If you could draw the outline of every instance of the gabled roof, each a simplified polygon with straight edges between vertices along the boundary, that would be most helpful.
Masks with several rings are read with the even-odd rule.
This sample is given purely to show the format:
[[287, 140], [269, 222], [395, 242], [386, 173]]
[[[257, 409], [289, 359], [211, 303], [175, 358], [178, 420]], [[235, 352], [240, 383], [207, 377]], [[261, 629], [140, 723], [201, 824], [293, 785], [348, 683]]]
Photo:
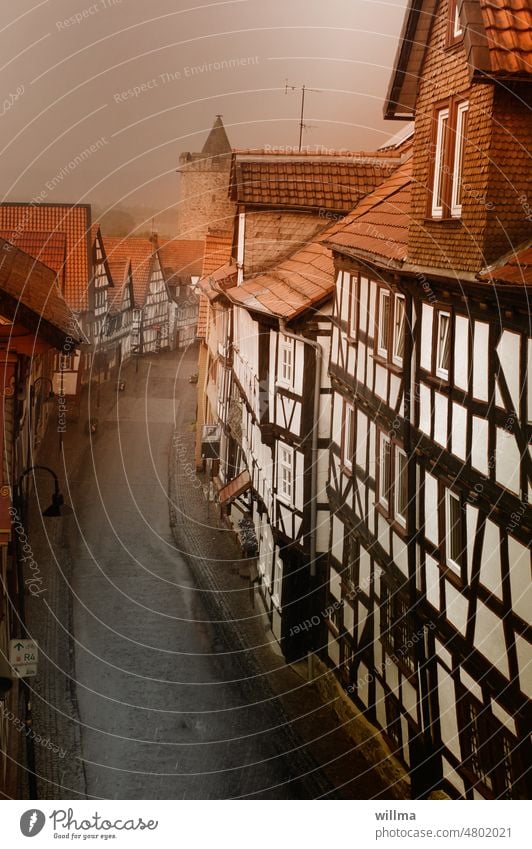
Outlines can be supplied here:
[[[491, 78], [532, 79], [532, 10], [530, 0], [458, 0], [461, 24], [464, 30], [464, 46], [471, 77]], [[398, 120], [410, 118], [414, 115], [417, 93], [434, 18], [438, 11], [439, 0], [410, 0], [406, 13], [384, 109], [384, 117]]]
[[[55, 271], [59, 278], [63, 280], [66, 255], [66, 235], [61, 232], [50, 233], [25, 231], [16, 237], [16, 247], [28, 254]], [[13, 239], [13, 232], [6, 230], [0, 230], [0, 238], [9, 242], [11, 235]]]
[[70, 308], [76, 311], [88, 310], [88, 288], [92, 273], [91, 242], [91, 209], [89, 205], [18, 203], [5, 202], [0, 204], [0, 230], [8, 235], [8, 241], [16, 246], [22, 243], [25, 233], [44, 233], [54, 237], [58, 234], [62, 234], [66, 241], [66, 259], [64, 269], [63, 294]]
[[363, 155], [358, 159], [351, 154], [343, 157], [295, 155], [288, 156], [268, 155], [261, 156], [233, 155], [230, 190], [231, 199], [243, 205], [261, 208], [267, 207], [274, 208], [325, 210], [346, 213], [356, 205], [361, 198], [381, 183], [397, 166], [400, 154], [395, 151]]
[[202, 272], [205, 247], [205, 242], [201, 240], [173, 239], [159, 245], [159, 254], [167, 282], [171, 282], [178, 278], [196, 276], [200, 276]]
[[157, 254], [157, 246], [149, 238], [137, 237], [114, 237], [104, 236], [104, 243], [108, 260], [111, 265], [118, 260], [123, 262], [130, 261], [132, 274], [134, 298], [136, 307], [144, 306], [148, 292], [155, 254]]
[[325, 240], [330, 247], [349, 253], [355, 252], [371, 259], [373, 257], [399, 263], [407, 259], [408, 234], [411, 217], [410, 211], [412, 170], [411, 156], [402, 166], [377, 189], [361, 201], [352, 213], [328, 231]]
[[[115, 312], [121, 309], [124, 291], [125, 286], [129, 284], [131, 268], [131, 260], [114, 256], [108, 260], [109, 269], [113, 282], [113, 287], [109, 288], [107, 293], [109, 306], [110, 310]], [[132, 292], [132, 302], [131, 306], [134, 307], [134, 296]]]
[[532, 240], [527, 243], [517, 248], [511, 253], [499, 259], [498, 262], [482, 270], [478, 276], [479, 280], [505, 284], [509, 286], [532, 286]]
[[56, 272], [31, 256], [0, 238], [0, 309], [3, 315], [15, 323], [20, 323], [55, 347], [60, 348], [68, 336], [77, 344], [84, 339], [82, 333], [76, 324], [69, 308], [59, 289]]
[[238, 286], [226, 290], [226, 294], [234, 304], [256, 312], [268, 314], [287, 320], [293, 319], [306, 310], [318, 304], [332, 294], [334, 286], [334, 265], [331, 253], [319, 240], [310, 244], [276, 266], [269, 272], [248, 280]]

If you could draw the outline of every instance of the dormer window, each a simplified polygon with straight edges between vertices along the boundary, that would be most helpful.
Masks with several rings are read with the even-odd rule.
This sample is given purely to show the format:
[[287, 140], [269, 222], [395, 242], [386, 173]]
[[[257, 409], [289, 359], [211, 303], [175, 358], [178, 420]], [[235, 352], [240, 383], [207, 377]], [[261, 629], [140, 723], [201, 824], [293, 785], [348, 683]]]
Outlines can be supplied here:
[[464, 33], [459, 12], [461, 0], [449, 0], [448, 36], [447, 41], [449, 47], [453, 46], [462, 40]]
[[463, 174], [465, 141], [467, 136], [467, 121], [469, 106], [468, 101], [456, 101], [452, 100], [437, 109], [434, 118], [435, 129], [433, 174], [432, 179], [432, 193], [430, 213], [431, 217], [437, 219], [460, 218], [462, 213]]

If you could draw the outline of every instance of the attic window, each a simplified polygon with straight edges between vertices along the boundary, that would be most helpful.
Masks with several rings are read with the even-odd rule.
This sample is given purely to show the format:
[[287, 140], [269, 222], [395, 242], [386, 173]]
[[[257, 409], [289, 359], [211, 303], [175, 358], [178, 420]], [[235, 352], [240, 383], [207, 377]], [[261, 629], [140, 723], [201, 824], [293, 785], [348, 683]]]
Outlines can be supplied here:
[[453, 99], [436, 109], [434, 116], [434, 135], [432, 147], [434, 154], [432, 181], [432, 193], [429, 213], [432, 218], [441, 219], [460, 218], [462, 214], [462, 189], [465, 145], [467, 137], [467, 130], [469, 105], [467, 101], [457, 101]]
[[460, 18], [459, 9], [460, 11], [461, 0], [449, 0], [449, 7], [448, 30], [447, 43], [449, 47], [457, 44], [462, 40], [464, 33], [462, 24]]

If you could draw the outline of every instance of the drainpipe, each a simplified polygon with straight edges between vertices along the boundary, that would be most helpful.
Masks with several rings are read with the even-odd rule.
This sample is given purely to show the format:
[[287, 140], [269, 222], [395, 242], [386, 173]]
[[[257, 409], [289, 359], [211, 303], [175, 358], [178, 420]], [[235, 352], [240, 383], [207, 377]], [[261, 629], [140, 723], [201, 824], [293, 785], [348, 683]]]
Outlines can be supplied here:
[[284, 320], [279, 320], [280, 329], [283, 335], [287, 337], [311, 346], [314, 350], [316, 363], [315, 374], [314, 401], [312, 441], [311, 486], [310, 525], [310, 578], [316, 578], [317, 523], [317, 489], [319, 422], [322, 353], [320, 343], [288, 331]]

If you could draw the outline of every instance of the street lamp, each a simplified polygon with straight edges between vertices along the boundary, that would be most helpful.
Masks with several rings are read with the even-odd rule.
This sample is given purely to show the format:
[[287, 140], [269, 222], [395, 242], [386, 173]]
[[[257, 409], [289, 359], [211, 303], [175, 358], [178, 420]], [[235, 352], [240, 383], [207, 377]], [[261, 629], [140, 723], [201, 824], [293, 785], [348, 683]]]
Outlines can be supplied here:
[[55, 396], [53, 389], [53, 384], [51, 378], [44, 376], [40, 376], [42, 377], [37, 378], [30, 388], [30, 403], [33, 404], [35, 396], [37, 392], [36, 388], [39, 383], [43, 381], [47, 381], [49, 383], [50, 387], [49, 391], [47, 395], [43, 400], [52, 400]]
[[51, 496], [52, 502], [46, 509], [42, 511], [42, 516], [49, 518], [72, 514], [72, 508], [65, 504], [63, 496], [60, 490], [58, 478], [55, 472], [48, 467], [40, 465], [34, 465], [25, 470], [20, 476], [15, 494], [15, 502], [25, 502], [21, 495], [22, 489], [22, 482], [25, 476], [36, 470], [40, 470], [48, 472], [54, 479], [54, 491]]

